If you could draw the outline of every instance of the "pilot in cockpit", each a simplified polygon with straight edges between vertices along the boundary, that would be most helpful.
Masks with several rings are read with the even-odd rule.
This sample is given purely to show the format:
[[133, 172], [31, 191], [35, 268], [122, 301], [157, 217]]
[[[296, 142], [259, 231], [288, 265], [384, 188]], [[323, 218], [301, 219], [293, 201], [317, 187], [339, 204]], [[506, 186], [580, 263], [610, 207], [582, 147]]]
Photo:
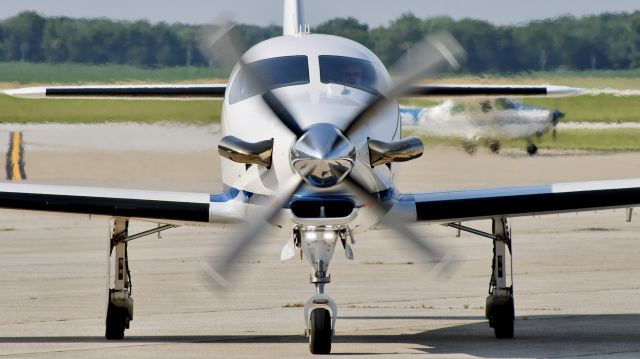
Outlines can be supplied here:
[[351, 63], [346, 65], [342, 72], [343, 78], [343, 83], [347, 85], [362, 86], [362, 71], [361, 67], [356, 64]]

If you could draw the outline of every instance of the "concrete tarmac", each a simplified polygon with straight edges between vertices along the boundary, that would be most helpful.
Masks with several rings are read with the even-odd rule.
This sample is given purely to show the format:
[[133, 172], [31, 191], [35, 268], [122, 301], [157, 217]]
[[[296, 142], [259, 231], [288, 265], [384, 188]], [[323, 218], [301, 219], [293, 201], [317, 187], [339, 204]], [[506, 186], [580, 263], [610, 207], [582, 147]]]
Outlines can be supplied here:
[[[502, 358], [581, 357], [640, 358], [640, 221], [625, 222], [624, 210], [521, 218], [511, 221], [513, 231], [516, 319], [516, 339], [496, 340], [483, 315], [491, 268], [491, 242], [467, 233], [456, 239], [456, 231], [432, 224], [415, 227], [425, 239], [441, 244], [457, 255], [457, 269], [447, 277], [430, 276], [428, 261], [415, 253], [412, 246], [388, 230], [371, 231], [356, 238], [355, 259], [349, 262], [338, 249], [331, 265], [332, 282], [326, 290], [338, 303], [338, 319], [332, 354], [360, 358]], [[129, 246], [135, 304], [134, 319], [122, 342], [103, 339], [106, 298], [106, 257], [108, 237], [108, 218], [49, 214], [1, 210], [0, 229], [0, 356], [26, 358], [173, 358], [196, 357], [219, 358], [309, 358], [301, 305], [313, 292], [307, 264], [295, 260], [282, 264], [278, 257], [285, 238], [266, 237], [240, 259], [242, 269], [232, 290], [222, 297], [211, 291], [200, 269], [200, 262], [224, 254], [234, 228], [180, 228], [130, 242]], [[118, 149], [96, 144], [105, 131], [88, 125], [80, 134], [75, 132], [58, 147], [60, 128], [49, 145], [45, 134], [37, 133], [37, 145], [30, 144], [30, 129], [24, 129], [26, 182], [212, 192], [220, 191], [219, 160], [204, 137], [202, 148], [191, 145], [175, 151], [176, 144], [188, 143], [194, 133], [167, 128], [171, 135], [146, 136], [145, 131], [118, 139]], [[545, 152], [534, 158], [514, 150], [495, 155], [483, 150], [471, 157], [458, 148], [428, 148], [424, 157], [402, 167], [400, 189], [409, 192], [617, 178], [640, 177], [640, 153], [621, 153]], [[154, 224], [133, 222], [133, 232], [153, 228]], [[468, 224], [488, 230], [488, 220]], [[207, 134], [215, 144], [216, 133]]]

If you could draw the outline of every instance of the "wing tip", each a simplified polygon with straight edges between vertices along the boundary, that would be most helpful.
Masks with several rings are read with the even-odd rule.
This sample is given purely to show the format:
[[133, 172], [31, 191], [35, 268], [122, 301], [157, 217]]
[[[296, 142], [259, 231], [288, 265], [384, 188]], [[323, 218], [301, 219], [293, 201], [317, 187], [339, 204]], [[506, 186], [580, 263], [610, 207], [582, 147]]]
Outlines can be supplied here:
[[573, 96], [582, 94], [584, 91], [584, 89], [565, 86], [564, 86], [547, 85], [547, 95], [552, 96]]
[[28, 88], [23, 88], [3, 90], [2, 93], [9, 96], [21, 98], [36, 98], [45, 97], [47, 89], [44, 87], [26, 87]]

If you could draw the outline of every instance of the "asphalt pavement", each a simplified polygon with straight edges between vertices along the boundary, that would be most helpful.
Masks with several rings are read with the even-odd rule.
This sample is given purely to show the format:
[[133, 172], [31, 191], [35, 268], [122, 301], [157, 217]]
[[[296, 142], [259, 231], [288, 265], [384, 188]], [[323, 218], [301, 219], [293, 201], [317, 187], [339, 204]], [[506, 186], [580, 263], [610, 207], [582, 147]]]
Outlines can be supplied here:
[[[338, 319], [332, 354], [358, 358], [490, 358], [583, 357], [640, 358], [640, 219], [626, 223], [624, 210], [519, 218], [510, 222], [513, 232], [516, 321], [516, 339], [498, 341], [483, 316], [491, 268], [491, 240], [467, 234], [457, 238], [454, 230], [435, 225], [416, 226], [423, 239], [440, 244], [457, 255], [457, 269], [446, 277], [430, 275], [428, 260], [416, 254], [411, 245], [387, 230], [371, 231], [356, 238], [355, 259], [351, 262], [337, 249], [330, 270], [333, 279], [326, 291], [338, 302]], [[201, 262], [223, 254], [230, 243], [234, 227], [180, 228], [131, 242], [129, 247], [135, 305], [134, 319], [123, 341], [106, 341], [103, 336], [106, 299], [106, 258], [108, 238], [108, 218], [49, 214], [1, 210], [0, 227], [0, 356], [26, 358], [174, 358], [196, 357], [219, 358], [309, 358], [301, 305], [313, 292], [307, 264], [293, 260], [281, 264], [279, 254], [287, 238], [266, 237], [240, 259], [240, 270], [231, 290], [223, 295], [214, 292], [200, 269]], [[87, 126], [69, 131], [62, 127], [4, 127], [0, 135], [0, 145], [7, 147], [9, 131], [23, 131], [26, 182], [187, 191], [219, 192], [221, 186], [215, 145], [216, 129], [170, 127], [138, 130], [122, 125], [108, 128], [121, 136], [105, 134], [105, 128]], [[456, 148], [428, 148], [424, 157], [401, 168], [400, 189], [411, 192], [632, 177], [640, 177], [640, 153], [544, 152], [534, 159], [515, 149], [496, 155], [482, 149], [473, 157]], [[148, 230], [156, 225], [137, 221], [130, 231]], [[488, 221], [468, 224], [488, 230]]]

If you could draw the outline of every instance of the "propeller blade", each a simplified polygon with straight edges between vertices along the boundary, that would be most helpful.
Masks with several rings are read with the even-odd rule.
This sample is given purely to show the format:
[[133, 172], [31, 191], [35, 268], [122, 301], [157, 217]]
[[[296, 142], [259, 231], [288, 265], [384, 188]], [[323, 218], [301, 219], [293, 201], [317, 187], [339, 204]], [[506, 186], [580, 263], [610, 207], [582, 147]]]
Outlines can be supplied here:
[[562, 118], [566, 115], [564, 113], [558, 110], [554, 110], [552, 114], [552, 140], [555, 142], [557, 139], [557, 126], [561, 118]]
[[[228, 13], [215, 20], [216, 25], [204, 26], [199, 35], [200, 52], [212, 63], [228, 66], [240, 66], [242, 70], [241, 74], [248, 83], [251, 88], [256, 89], [256, 93], [262, 94], [262, 98], [267, 106], [278, 119], [297, 137], [301, 136], [304, 132], [281, 100], [271, 91], [268, 79], [259, 73], [249, 64], [242, 57], [232, 32], [236, 25]], [[276, 217], [282, 208], [303, 185], [303, 179], [297, 176], [289, 183], [284, 185], [276, 195], [270, 198], [270, 202], [265, 204], [262, 210], [249, 225], [247, 229], [239, 234], [233, 241], [233, 247], [227, 252], [222, 263], [202, 263], [203, 270], [211, 280], [214, 289], [221, 290], [230, 285], [227, 277], [231, 275], [237, 258], [258, 238], [265, 227], [269, 225], [269, 221]]]
[[446, 253], [436, 246], [424, 241], [406, 224], [404, 220], [389, 213], [390, 207], [381, 203], [377, 197], [369, 192], [358, 180], [349, 175], [344, 182], [351, 190], [355, 194], [364, 202], [366, 206], [372, 208], [381, 219], [381, 223], [391, 228], [401, 235], [401, 237], [411, 243], [424, 255], [431, 261], [437, 263], [431, 268], [431, 273], [438, 274], [451, 271], [454, 257], [451, 253]]
[[267, 106], [272, 112], [296, 137], [300, 137], [304, 132], [300, 127], [294, 117], [288, 110], [284, 104], [271, 90], [271, 86], [267, 78], [255, 71], [253, 67], [244, 60], [234, 39], [232, 30], [237, 26], [232, 20], [231, 16], [227, 14], [220, 17], [215, 21], [216, 25], [209, 25], [202, 28], [199, 34], [199, 45], [201, 53], [212, 63], [221, 64], [226, 67], [231, 68], [234, 64], [240, 66], [244, 80], [248, 82], [251, 88], [255, 89], [257, 94], [261, 94], [264, 101]]
[[252, 216], [253, 220], [245, 231], [241, 232], [233, 241], [233, 246], [226, 254], [222, 263], [211, 263], [203, 262], [202, 266], [205, 272], [210, 278], [215, 289], [222, 290], [229, 286], [230, 282], [227, 278], [230, 276], [236, 261], [243, 252], [260, 237], [260, 235], [264, 228], [268, 226], [270, 221], [278, 215], [282, 208], [303, 185], [303, 181], [300, 177], [296, 176], [290, 182], [283, 186], [279, 193], [274, 196], [269, 198], [269, 202], [265, 204], [263, 209], [259, 215]]
[[391, 67], [391, 71], [395, 76], [395, 85], [389, 90], [384, 93], [377, 96], [367, 105], [352, 119], [343, 132], [347, 135], [357, 127], [364, 124], [367, 118], [391, 100], [401, 96], [409, 90], [410, 86], [426, 76], [442, 71], [448, 68], [458, 69], [465, 56], [465, 52], [459, 43], [450, 34], [439, 34], [441, 35], [429, 36], [409, 50]]
[[304, 134], [304, 132], [297, 122], [293, 116], [286, 107], [272, 91], [266, 91], [262, 96], [263, 100], [280, 121], [298, 138]]
[[232, 31], [237, 25], [234, 20], [234, 16], [229, 13], [224, 13], [216, 18], [211, 24], [202, 26], [196, 35], [196, 39], [200, 53], [209, 61], [210, 66], [221, 66], [225, 71], [230, 72], [237, 62], [237, 60], [240, 56], [239, 47], [234, 41]]

